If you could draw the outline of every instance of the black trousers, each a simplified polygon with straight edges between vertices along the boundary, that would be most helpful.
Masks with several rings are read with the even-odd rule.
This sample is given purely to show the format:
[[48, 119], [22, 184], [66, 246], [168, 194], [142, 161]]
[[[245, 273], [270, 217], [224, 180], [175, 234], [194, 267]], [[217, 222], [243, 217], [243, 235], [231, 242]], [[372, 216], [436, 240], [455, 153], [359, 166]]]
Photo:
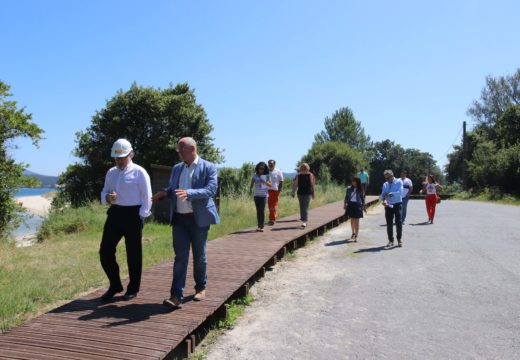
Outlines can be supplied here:
[[123, 236], [124, 236], [127, 255], [127, 261], [130, 281], [126, 292], [135, 293], [139, 291], [142, 271], [142, 236], [143, 222], [139, 215], [140, 205], [136, 206], [124, 206], [112, 205], [108, 210], [99, 252], [101, 264], [110, 282], [110, 288], [121, 288], [122, 286], [119, 271], [119, 267], [116, 258], [116, 247]]
[[400, 241], [402, 237], [402, 232], [401, 209], [401, 203], [393, 204], [393, 207], [391, 208], [387, 206], [385, 208], [385, 214], [387, 229], [388, 240], [394, 242], [393, 229], [394, 217], [395, 220], [397, 240]]
[[265, 214], [266, 202], [267, 198], [265, 197], [259, 197], [255, 196], [254, 199], [257, 215], [257, 224], [259, 228], [264, 228], [265, 218]]

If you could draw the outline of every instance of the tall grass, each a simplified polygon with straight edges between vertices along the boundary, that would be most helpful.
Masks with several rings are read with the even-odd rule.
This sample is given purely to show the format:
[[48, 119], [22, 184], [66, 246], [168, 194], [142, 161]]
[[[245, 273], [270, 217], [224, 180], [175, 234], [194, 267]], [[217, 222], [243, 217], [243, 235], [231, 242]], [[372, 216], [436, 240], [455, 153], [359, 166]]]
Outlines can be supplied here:
[[[40, 313], [76, 297], [80, 294], [107, 284], [107, 280], [99, 263], [98, 249], [106, 214], [106, 207], [98, 204], [91, 204], [86, 207], [53, 212], [44, 223], [39, 235], [41, 242], [31, 247], [17, 248], [10, 244], [0, 244], [0, 331], [5, 331]], [[209, 238], [213, 239], [229, 233], [256, 225], [256, 213], [252, 196], [241, 195], [222, 199], [220, 210], [221, 224], [211, 227]], [[143, 267], [149, 267], [173, 258], [171, 228], [167, 225], [150, 222], [145, 225], [143, 232]], [[317, 207], [333, 201], [341, 200], [344, 195], [344, 188], [329, 184], [326, 189], [318, 187], [317, 198], [311, 202], [311, 207]], [[286, 189], [280, 199], [279, 216], [284, 217], [298, 212], [298, 200], [287, 195], [290, 189]], [[122, 277], [127, 276], [124, 243], [122, 240], [118, 250], [118, 256]]]

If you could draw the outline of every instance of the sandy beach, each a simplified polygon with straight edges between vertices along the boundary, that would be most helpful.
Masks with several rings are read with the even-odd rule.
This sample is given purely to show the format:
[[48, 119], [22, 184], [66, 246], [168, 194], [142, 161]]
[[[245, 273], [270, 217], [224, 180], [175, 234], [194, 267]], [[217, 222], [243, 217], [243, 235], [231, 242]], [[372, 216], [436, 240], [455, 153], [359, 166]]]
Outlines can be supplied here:
[[[42, 218], [47, 216], [49, 212], [51, 205], [51, 201], [52, 199], [41, 196], [31, 196], [17, 197], [16, 201], [22, 205], [29, 213]], [[34, 245], [37, 241], [36, 235], [37, 229], [35, 228], [28, 231], [24, 232], [20, 234], [15, 234], [14, 237], [16, 245], [20, 247], [29, 246]], [[41, 220], [37, 220], [39, 227]]]
[[51, 199], [46, 198], [42, 196], [26, 196], [24, 197], [20, 197], [16, 198], [16, 201], [22, 204], [23, 207], [29, 212], [35, 215], [43, 217], [47, 216], [49, 212], [51, 205]]

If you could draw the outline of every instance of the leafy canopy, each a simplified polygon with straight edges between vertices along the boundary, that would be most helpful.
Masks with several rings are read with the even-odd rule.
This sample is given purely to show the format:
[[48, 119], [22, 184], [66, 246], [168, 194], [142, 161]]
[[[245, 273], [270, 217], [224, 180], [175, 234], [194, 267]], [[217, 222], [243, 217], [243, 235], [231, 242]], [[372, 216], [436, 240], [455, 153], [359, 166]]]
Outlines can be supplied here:
[[[323, 180], [327, 181], [328, 175], [335, 182], [339, 184], [349, 184], [352, 177], [362, 165], [364, 161], [360, 152], [350, 147], [349, 145], [342, 142], [331, 141], [322, 144], [318, 143], [314, 143], [307, 153], [300, 161], [308, 163], [312, 171], [316, 174], [327, 174], [326, 176], [322, 175]], [[317, 177], [318, 182], [322, 180], [320, 177]]]
[[414, 192], [419, 190], [426, 175], [431, 174], [442, 181], [442, 174], [431, 154], [414, 149], [406, 149], [399, 145], [387, 139], [383, 141], [375, 143], [373, 147], [373, 157], [370, 164], [370, 177], [369, 192], [373, 194], [380, 193], [384, 180], [383, 174], [386, 169], [391, 169], [396, 177], [400, 176], [401, 171], [407, 171], [409, 177], [412, 181], [414, 188]]
[[322, 144], [329, 142], [341, 142], [346, 144], [352, 148], [364, 153], [371, 145], [370, 137], [366, 135], [362, 126], [361, 123], [356, 120], [351, 109], [347, 107], [343, 107], [338, 110], [330, 117], [326, 117], [324, 123], [325, 128], [326, 129], [315, 135], [315, 143]]
[[10, 151], [15, 150], [16, 148], [11, 141], [18, 137], [31, 138], [33, 145], [38, 146], [39, 141], [43, 132], [35, 123], [31, 122], [32, 115], [26, 113], [24, 108], [19, 109], [16, 101], [9, 100], [7, 99], [13, 95], [9, 93], [10, 86], [0, 81], [0, 240], [6, 239], [11, 229], [19, 225], [20, 217], [16, 212], [22, 209], [15, 203], [13, 196], [14, 192], [21, 186], [35, 186], [37, 181], [33, 178], [24, 177], [22, 173], [29, 165], [21, 163], [16, 163], [10, 155]]
[[447, 176], [450, 181], [460, 181], [462, 177], [462, 169], [465, 162], [467, 166], [467, 187], [481, 190], [485, 188], [493, 188], [500, 192], [520, 194], [519, 184], [520, 180], [520, 157], [518, 149], [520, 148], [520, 68], [512, 75], [495, 78], [487, 77], [485, 86], [482, 90], [480, 100], [474, 101], [467, 113], [476, 120], [476, 127], [467, 134], [467, 152], [464, 159], [462, 146], [455, 146], [453, 152], [448, 155], [449, 162], [446, 168]]
[[210, 134], [213, 129], [202, 106], [198, 104], [193, 90], [185, 83], [163, 89], [140, 86], [134, 83], [128, 91], [119, 90], [114, 97], [108, 100], [105, 108], [96, 112], [92, 119], [92, 125], [85, 130], [77, 133], [77, 146], [74, 153], [83, 162], [70, 165], [60, 177], [58, 181], [64, 188], [58, 200], [59, 202], [70, 201], [74, 207], [98, 198], [103, 185], [105, 172], [114, 164], [109, 154], [113, 142], [119, 138], [125, 138], [130, 141], [135, 152], [134, 161], [149, 171], [152, 164], [171, 165], [180, 160], [176, 149], [178, 140], [185, 136], [191, 136], [197, 141], [199, 154], [206, 159], [218, 163], [223, 161], [221, 150], [213, 146]]

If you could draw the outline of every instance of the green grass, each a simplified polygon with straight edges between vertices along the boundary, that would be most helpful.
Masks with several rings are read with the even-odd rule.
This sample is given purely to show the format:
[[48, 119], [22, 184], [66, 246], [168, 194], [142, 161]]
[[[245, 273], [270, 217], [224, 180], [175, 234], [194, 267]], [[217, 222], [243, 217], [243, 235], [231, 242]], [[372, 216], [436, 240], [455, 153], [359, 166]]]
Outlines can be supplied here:
[[[43, 241], [31, 247], [17, 248], [10, 244], [0, 244], [0, 331], [5, 331], [33, 317], [96, 288], [107, 285], [107, 279], [99, 263], [98, 250], [107, 208], [96, 203], [80, 209], [70, 209], [51, 215], [44, 226], [45, 232], [39, 236]], [[222, 223], [211, 227], [209, 238], [213, 239], [229, 233], [256, 225], [256, 213], [252, 196], [242, 196], [234, 198], [224, 198], [221, 203], [220, 212]], [[155, 223], [146, 223], [143, 232], [143, 263], [144, 269], [173, 258], [171, 226]], [[311, 202], [311, 207], [317, 207], [333, 201], [341, 200], [344, 196], [344, 188], [337, 186], [328, 186], [326, 190], [318, 188], [317, 198]], [[296, 199], [284, 194], [280, 199], [279, 216], [284, 217], [298, 212], [298, 204]], [[127, 277], [124, 242], [120, 242], [117, 253], [122, 277]]]
[[492, 189], [485, 189], [477, 193], [464, 191], [455, 193], [452, 199], [464, 200], [477, 201], [488, 202], [492, 202], [502, 204], [520, 206], [520, 198], [516, 196], [499, 192]]

